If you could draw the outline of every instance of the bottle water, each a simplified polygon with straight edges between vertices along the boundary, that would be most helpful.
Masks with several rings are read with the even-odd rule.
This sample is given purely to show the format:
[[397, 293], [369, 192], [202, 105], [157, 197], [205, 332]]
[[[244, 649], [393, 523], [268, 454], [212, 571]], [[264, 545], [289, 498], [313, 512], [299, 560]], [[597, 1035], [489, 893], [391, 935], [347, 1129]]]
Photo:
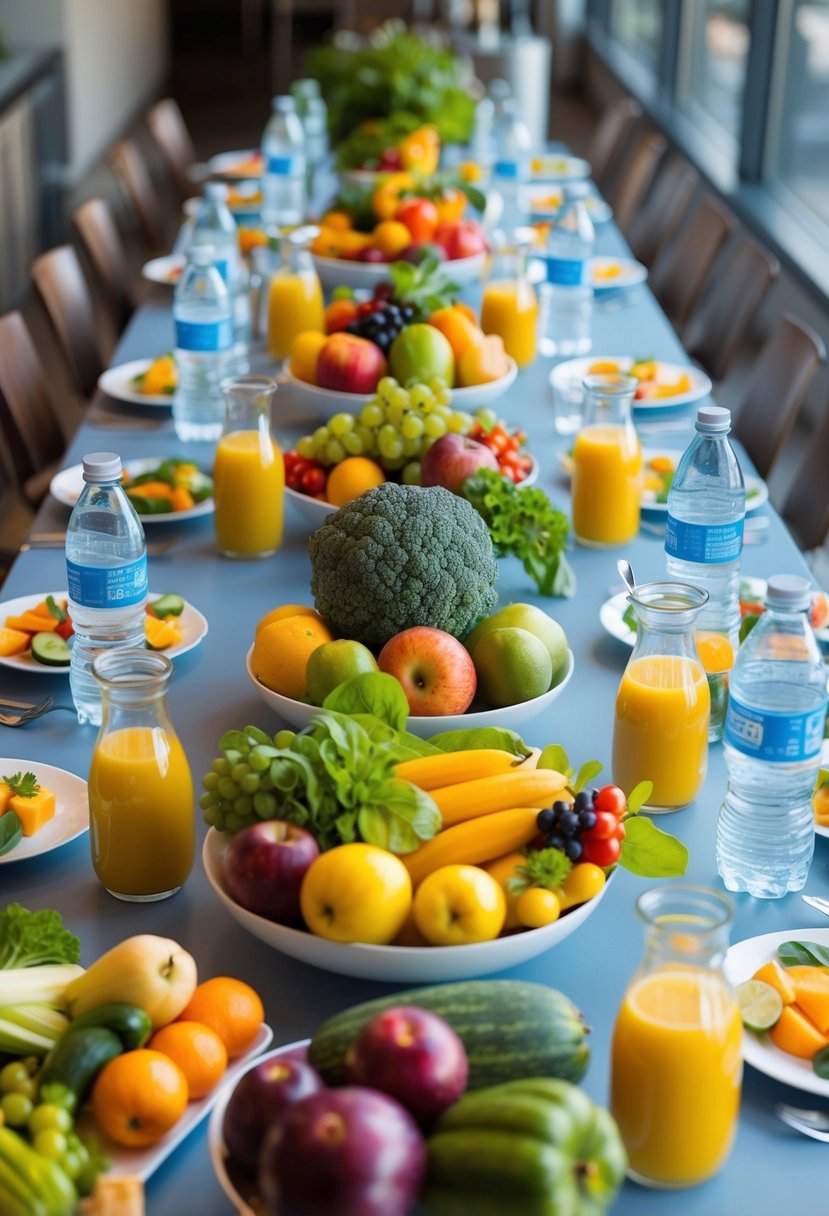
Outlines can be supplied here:
[[215, 441], [220, 437], [224, 419], [224, 398], [219, 385], [231, 374], [233, 362], [233, 334], [230, 296], [224, 281], [213, 263], [213, 246], [196, 244], [190, 250], [187, 263], [175, 291], [173, 306], [176, 338], [175, 356], [178, 376], [177, 386], [173, 399], [173, 419], [177, 437], [183, 441], [196, 440]]
[[585, 283], [587, 266], [593, 255], [595, 240], [595, 231], [581, 193], [577, 191], [565, 190], [562, 203], [550, 223], [544, 255], [547, 283], [565, 287], [576, 287]]
[[143, 527], [121, 484], [122, 466], [119, 455], [101, 451], [82, 458], [84, 488], [71, 513], [66, 534], [66, 562], [68, 586], [68, 607], [74, 630], [69, 677], [71, 693], [80, 723], [101, 724], [101, 689], [92, 673], [92, 663], [99, 651], [129, 647], [144, 648], [144, 619], [148, 585], [146, 548]]
[[262, 219], [265, 227], [290, 227], [302, 223], [306, 209], [306, 155], [305, 138], [301, 122], [297, 114], [295, 101], [289, 94], [273, 97], [272, 114], [263, 134], [262, 151], [265, 162], [263, 193]]
[[213, 263], [226, 283], [231, 298], [233, 318], [233, 373], [239, 375], [248, 372], [248, 346], [251, 335], [251, 310], [248, 273], [240, 250], [237, 224], [227, 204], [228, 188], [223, 183], [211, 182], [205, 185], [201, 203], [194, 217], [188, 246], [209, 245], [213, 247]]
[[595, 234], [592, 222], [580, 194], [566, 192], [561, 206], [551, 222], [544, 254], [546, 279], [539, 287], [539, 350], [543, 356], [572, 357], [586, 354], [592, 347], [593, 290], [587, 279], [586, 267], [593, 254]]
[[329, 149], [328, 142], [328, 117], [326, 104], [321, 95], [319, 82], [312, 78], [304, 78], [294, 82], [291, 87], [291, 93], [295, 101], [298, 115], [304, 132], [309, 176], [327, 157]]
[[528, 182], [530, 173], [530, 155], [532, 143], [529, 131], [523, 120], [518, 102], [511, 97], [502, 102], [500, 115], [496, 118], [494, 129], [495, 159], [493, 169], [496, 184], [506, 202], [510, 200], [517, 201], [519, 188]]
[[486, 179], [492, 167], [494, 159], [494, 124], [495, 106], [492, 99], [484, 96], [476, 104], [473, 130], [470, 142], [470, 157], [482, 170]]
[[783, 575], [768, 579], [766, 611], [743, 644], [732, 673], [724, 739], [724, 753], [728, 771], [728, 786], [717, 824], [717, 867], [727, 889], [763, 898], [777, 898], [804, 887], [814, 850], [813, 791], [819, 768], [827, 709], [827, 672], [808, 619], [811, 596], [807, 579]]

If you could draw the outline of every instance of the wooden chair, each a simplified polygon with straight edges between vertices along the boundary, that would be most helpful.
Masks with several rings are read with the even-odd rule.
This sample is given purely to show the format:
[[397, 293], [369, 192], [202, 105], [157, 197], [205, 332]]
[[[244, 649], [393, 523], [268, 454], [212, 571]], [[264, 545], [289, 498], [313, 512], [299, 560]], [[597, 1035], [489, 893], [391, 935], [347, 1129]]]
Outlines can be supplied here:
[[133, 139], [125, 139], [118, 142], [107, 157], [107, 163], [130, 203], [137, 217], [153, 252], [166, 250], [168, 233], [164, 213], [163, 201], [153, 181], [147, 162]]
[[63, 245], [44, 253], [32, 263], [31, 273], [37, 294], [43, 305], [75, 386], [83, 397], [88, 399], [94, 391], [99, 377], [105, 366], [93, 301], [76, 252], [70, 245]]
[[639, 139], [621, 173], [607, 193], [607, 198], [613, 208], [615, 221], [623, 233], [627, 233], [652, 184], [661, 160], [667, 149], [667, 140], [658, 132], [651, 132]]
[[636, 125], [642, 118], [642, 107], [631, 97], [622, 97], [607, 106], [598, 123], [592, 138], [587, 156], [591, 166], [592, 178], [604, 194], [613, 177], [619, 160], [624, 152]]
[[781, 507], [781, 514], [801, 548], [806, 552], [819, 548], [829, 535], [829, 477], [827, 473], [827, 455], [829, 451], [829, 402], [826, 403], [820, 423], [812, 436], [807, 455], [801, 464], [793, 484]]
[[67, 438], [61, 427], [34, 342], [21, 314], [15, 311], [0, 318], [0, 429], [5, 439], [18, 482], [28, 502], [37, 505], [46, 493], [52, 477], [59, 467]]
[[675, 155], [662, 165], [653, 187], [631, 225], [630, 231], [625, 233], [635, 258], [649, 267], [654, 264], [678, 228], [687, 211], [699, 183], [699, 175], [692, 165]]
[[736, 220], [732, 213], [711, 195], [705, 194], [696, 206], [689, 220], [678, 235], [665, 249], [654, 266], [649, 280], [651, 288], [677, 331], [683, 328], [696, 304], [710, 276], [717, 258], [736, 227]]
[[685, 338], [686, 350], [716, 382], [724, 378], [739, 343], [744, 336], [753, 317], [780, 271], [779, 261], [748, 235], [741, 235], [731, 251], [725, 253], [720, 266], [691, 318]]
[[167, 98], [156, 103], [146, 115], [146, 124], [161, 157], [174, 180], [180, 201], [190, 197], [194, 191], [194, 178], [193, 171], [196, 165], [196, 151], [177, 101]]
[[82, 204], [72, 213], [72, 224], [90, 264], [116, 334], [121, 333], [132, 315], [136, 302], [128, 268], [126, 252], [108, 203], [103, 198], [92, 198]]
[[[785, 313], [775, 331], [765, 344], [754, 366], [733, 426], [733, 434], [744, 446], [761, 477], [766, 478], [794, 425], [799, 407], [819, 365], [827, 358], [824, 343], [817, 333], [791, 314]], [[826, 479], [826, 447], [822, 453], [823, 475]]]
[[0, 587], [4, 580], [34, 519], [34, 513], [31, 507], [22, 497], [16, 475], [12, 457], [2, 433], [0, 433]]

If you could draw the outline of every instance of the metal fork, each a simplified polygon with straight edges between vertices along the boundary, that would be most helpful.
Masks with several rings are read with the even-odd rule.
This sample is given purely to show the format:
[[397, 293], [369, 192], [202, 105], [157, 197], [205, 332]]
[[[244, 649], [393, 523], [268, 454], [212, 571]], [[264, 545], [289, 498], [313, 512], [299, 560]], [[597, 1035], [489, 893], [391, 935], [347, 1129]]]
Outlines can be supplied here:
[[803, 895], [802, 900], [812, 907], [828, 916], [829, 914], [829, 900], [820, 897], [816, 897], [807, 895]]
[[825, 1112], [792, 1107], [784, 1103], [777, 1103], [774, 1108], [777, 1116], [788, 1125], [805, 1135], [820, 1141], [829, 1142], [829, 1115]]
[[[19, 713], [15, 714], [0, 713], [0, 724], [11, 727], [21, 726], [36, 719], [49, 711], [53, 706], [54, 696], [48, 696], [41, 701], [30, 705]], [[61, 706], [53, 708], [65, 708]]]

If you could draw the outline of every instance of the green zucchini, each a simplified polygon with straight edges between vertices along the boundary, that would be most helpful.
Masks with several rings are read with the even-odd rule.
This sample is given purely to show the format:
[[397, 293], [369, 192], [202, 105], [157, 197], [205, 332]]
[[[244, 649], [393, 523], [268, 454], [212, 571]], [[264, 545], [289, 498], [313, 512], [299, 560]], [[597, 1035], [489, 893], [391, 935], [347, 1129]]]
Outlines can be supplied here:
[[66, 1032], [73, 1034], [79, 1029], [91, 1027], [104, 1027], [119, 1036], [125, 1050], [129, 1051], [138, 1049], [144, 1046], [152, 1034], [152, 1021], [146, 1011], [139, 1007], [126, 1003], [114, 1002], [96, 1007], [73, 1019]]
[[112, 1030], [97, 1026], [81, 1027], [75, 1030], [70, 1026], [63, 1034], [45, 1060], [39, 1079], [41, 1092], [45, 1086], [62, 1085], [74, 1099], [69, 1108], [77, 1111], [98, 1074], [105, 1064], [123, 1052], [122, 1040]]
[[326, 1021], [313, 1037], [308, 1051], [309, 1061], [331, 1087], [346, 1083], [345, 1056], [362, 1027], [380, 1012], [400, 1004], [424, 1007], [446, 1020], [463, 1039], [469, 1062], [469, 1090], [528, 1076], [554, 1077], [576, 1082], [583, 1076], [590, 1056], [582, 1014], [570, 1000], [560, 992], [531, 982], [504, 980], [480, 980], [421, 988], [362, 1003]]
[[69, 666], [71, 661], [71, 651], [65, 640], [54, 632], [40, 632], [33, 635], [31, 643], [31, 649], [32, 657], [38, 662], [45, 665], [59, 667]]

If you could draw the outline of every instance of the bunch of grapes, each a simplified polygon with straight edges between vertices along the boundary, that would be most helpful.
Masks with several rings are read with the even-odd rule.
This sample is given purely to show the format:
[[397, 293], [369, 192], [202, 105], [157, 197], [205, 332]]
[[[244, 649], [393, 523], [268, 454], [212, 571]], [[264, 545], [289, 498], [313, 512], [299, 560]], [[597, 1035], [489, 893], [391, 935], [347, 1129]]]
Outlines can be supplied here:
[[541, 835], [536, 847], [560, 849], [572, 862], [587, 861], [602, 867], [613, 865], [618, 861], [625, 832], [622, 819], [628, 807], [625, 793], [617, 786], [605, 786], [601, 790], [581, 791], [576, 794], [573, 803], [562, 800], [556, 801], [551, 808], [541, 810], [537, 817], [537, 826]]
[[373, 299], [360, 307], [357, 319], [346, 327], [346, 332], [371, 341], [387, 356], [393, 341], [404, 328], [413, 323], [416, 317], [416, 309], [408, 305], [400, 305], [389, 299]]
[[226, 743], [226, 736], [220, 741], [221, 755], [212, 761], [210, 771], [205, 774], [202, 782], [205, 791], [199, 799], [205, 823], [222, 831], [234, 833], [257, 821], [276, 818], [278, 810], [278, 791], [271, 774], [271, 766], [278, 750], [289, 746], [295, 737], [295, 731], [281, 730], [272, 738], [256, 727], [246, 727], [243, 732], [231, 732], [231, 740]]

